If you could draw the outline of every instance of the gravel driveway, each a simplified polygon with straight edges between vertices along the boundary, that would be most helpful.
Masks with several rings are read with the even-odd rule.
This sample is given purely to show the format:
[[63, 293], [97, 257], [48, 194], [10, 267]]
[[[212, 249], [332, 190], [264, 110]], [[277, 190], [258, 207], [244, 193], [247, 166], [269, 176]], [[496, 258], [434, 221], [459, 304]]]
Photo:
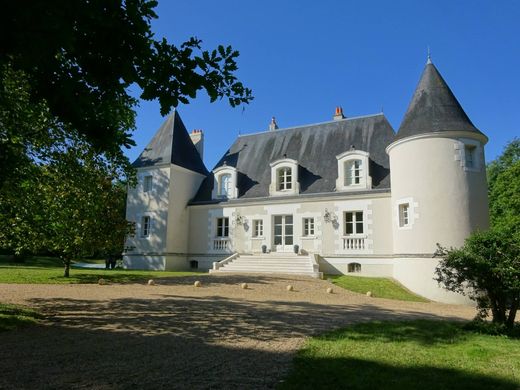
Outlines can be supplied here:
[[[197, 389], [201, 388], [250, 389], [273, 388], [287, 373], [293, 356], [307, 337], [355, 322], [383, 319], [444, 318], [458, 319], [474, 317], [475, 311], [471, 307], [429, 303], [414, 303], [371, 298], [334, 287], [334, 294], [325, 293], [330, 282], [303, 277], [223, 275], [164, 279], [154, 286], [136, 284], [118, 285], [26, 285], [0, 284], [0, 302], [24, 304], [40, 309], [48, 316], [43, 325], [0, 334], [0, 389], [108, 389], [131, 388]], [[193, 287], [194, 280], [202, 280], [202, 288]], [[295, 292], [286, 291], [287, 284], [293, 284]], [[249, 284], [247, 291], [240, 288], [242, 281]]]

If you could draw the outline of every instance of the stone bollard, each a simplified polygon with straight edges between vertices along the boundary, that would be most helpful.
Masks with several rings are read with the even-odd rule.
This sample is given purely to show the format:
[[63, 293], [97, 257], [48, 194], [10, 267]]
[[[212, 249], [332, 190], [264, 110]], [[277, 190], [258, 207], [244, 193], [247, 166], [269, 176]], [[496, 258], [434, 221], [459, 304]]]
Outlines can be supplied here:
[[101, 285], [105, 285], [108, 283], [104, 280], [106, 279], [101, 278], [98, 280], [98, 284]]
[[151, 286], [155, 285], [155, 281], [153, 279], [149, 279], [151, 280], [148, 280], [147, 284], [150, 286]]
[[367, 297], [373, 297], [373, 293], [370, 291], [369, 290], [366, 294]]
[[248, 289], [248, 284], [246, 283], [241, 283], [241, 285], [240, 285], [242, 289]]
[[328, 294], [332, 294], [333, 293], [333, 289], [330, 287], [329, 288], [328, 287], [326, 291]]
[[294, 287], [291, 285], [289, 285], [286, 287], [287, 291], [294, 291]]
[[203, 284], [199, 281], [195, 281], [194, 283], [194, 287], [201, 287], [202, 285]]

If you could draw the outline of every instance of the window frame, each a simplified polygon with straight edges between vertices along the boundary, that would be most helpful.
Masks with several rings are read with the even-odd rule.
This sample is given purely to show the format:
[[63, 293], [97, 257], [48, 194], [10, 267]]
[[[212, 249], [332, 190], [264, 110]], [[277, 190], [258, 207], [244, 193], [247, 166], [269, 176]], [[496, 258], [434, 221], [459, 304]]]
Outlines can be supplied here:
[[[348, 160], [344, 162], [345, 167], [344, 182], [345, 187], [351, 187], [358, 186], [362, 185], [363, 173], [364, 169], [363, 168], [363, 161], [357, 158], [353, 158]], [[358, 166], [355, 165], [358, 164]]]
[[148, 193], [152, 191], [153, 181], [153, 175], [147, 175], [143, 176], [143, 191], [144, 193]]
[[314, 237], [315, 235], [315, 218], [313, 217], [304, 217], [302, 222], [303, 232], [303, 237]]
[[216, 219], [216, 237], [219, 238], [228, 238], [229, 236], [229, 217], [219, 217], [217, 218]]
[[280, 192], [289, 191], [291, 191], [293, 186], [292, 185], [293, 177], [292, 168], [287, 166], [279, 167], [276, 171], [277, 182], [276, 183], [276, 190]]
[[[344, 211], [343, 216], [344, 219], [343, 228], [344, 237], [358, 237], [365, 236], [365, 230], [366, 232], [365, 223], [365, 216], [363, 210], [350, 210], [348, 211]], [[350, 233], [348, 233], [348, 229], [349, 223], [353, 231]], [[347, 216], [352, 214], [352, 219], [349, 221]], [[359, 224], [361, 224], [361, 231], [358, 231]], [[358, 220], [359, 213], [362, 219]]]
[[[351, 191], [370, 190], [372, 187], [372, 179], [370, 175], [370, 155], [368, 152], [353, 149], [340, 154], [336, 156], [338, 163], [338, 175], [336, 179], [336, 191]], [[356, 161], [358, 161], [359, 166], [356, 168]], [[353, 165], [355, 169], [351, 169]]]
[[142, 217], [141, 215], [140, 228], [140, 238], [149, 238], [151, 234], [151, 227], [152, 221], [151, 216], [147, 215], [143, 215]]
[[410, 221], [410, 204], [407, 202], [403, 202], [398, 205], [398, 211], [399, 219], [398, 223], [400, 228], [405, 228], [411, 226]]
[[252, 222], [252, 237], [255, 238], [262, 238], [264, 237], [263, 220], [261, 219], [254, 219]]
[[[212, 193], [212, 199], [234, 199], [238, 197], [237, 180], [237, 172], [236, 168], [231, 166], [223, 165], [213, 170], [214, 180], [213, 188]], [[228, 188], [226, 193], [222, 193], [222, 182], [223, 177], [227, 177], [229, 174]]]
[[298, 180], [299, 170], [298, 161], [288, 158], [284, 158], [270, 163], [271, 171], [271, 182], [269, 188], [269, 194], [272, 196], [277, 196], [298, 195], [300, 188]]

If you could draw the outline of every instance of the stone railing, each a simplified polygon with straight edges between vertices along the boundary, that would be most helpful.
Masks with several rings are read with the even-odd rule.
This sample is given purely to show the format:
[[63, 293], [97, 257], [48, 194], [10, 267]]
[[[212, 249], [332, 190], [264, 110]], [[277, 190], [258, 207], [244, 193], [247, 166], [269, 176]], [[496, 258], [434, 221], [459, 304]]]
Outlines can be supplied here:
[[227, 251], [230, 247], [230, 243], [229, 239], [224, 239], [218, 238], [213, 240], [213, 250], [218, 251]]
[[356, 251], [365, 250], [365, 237], [344, 237], [343, 240], [343, 249], [347, 251]]

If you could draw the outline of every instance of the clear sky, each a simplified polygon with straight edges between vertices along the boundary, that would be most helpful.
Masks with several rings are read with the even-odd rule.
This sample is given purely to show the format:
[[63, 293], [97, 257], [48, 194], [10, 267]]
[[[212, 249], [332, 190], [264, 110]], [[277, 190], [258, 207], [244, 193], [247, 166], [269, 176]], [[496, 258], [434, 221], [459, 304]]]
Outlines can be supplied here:
[[[166, 37], [170, 42], [180, 43], [192, 36], [202, 39], [204, 48], [211, 49], [220, 44], [231, 45], [240, 52], [238, 77], [245, 85], [252, 88], [255, 98], [250, 105], [233, 109], [225, 100], [211, 104], [206, 94], [201, 92], [191, 104], [178, 106], [178, 111], [188, 130], [203, 129], [205, 136], [204, 163], [211, 169], [238, 135], [267, 130], [271, 117], [275, 116], [281, 128], [321, 122], [331, 120], [336, 106], [342, 106], [346, 116], [362, 116], [383, 111], [396, 131], [399, 126], [426, 62], [429, 45], [433, 61], [472, 121], [490, 140], [486, 148], [486, 160], [492, 160], [500, 153], [507, 142], [520, 134], [520, 1], [444, 0], [429, 1], [415, 0], [361, 1], [304, 0], [296, 1], [195, 0], [178, 1], [160, 0], [156, 11], [160, 17], [151, 24], [157, 37]], [[133, 162], [163, 122], [157, 102], [141, 102], [137, 117], [137, 130], [133, 136], [138, 145], [126, 152]]]

